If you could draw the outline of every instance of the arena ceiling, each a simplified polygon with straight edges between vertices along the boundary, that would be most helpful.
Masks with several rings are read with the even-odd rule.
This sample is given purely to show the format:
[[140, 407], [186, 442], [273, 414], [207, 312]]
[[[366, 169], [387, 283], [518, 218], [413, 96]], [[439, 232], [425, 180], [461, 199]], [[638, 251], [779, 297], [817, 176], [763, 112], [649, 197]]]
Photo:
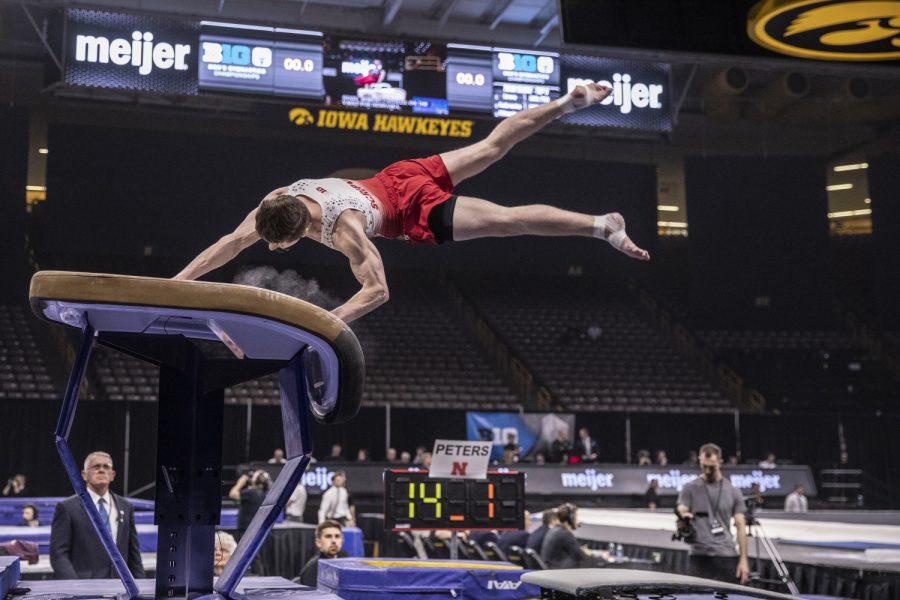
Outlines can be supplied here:
[[[583, 0], [305, 0], [88, 0], [27, 0], [23, 2], [0, 2], [0, 63], [49, 60], [43, 40], [45, 16], [63, 7], [79, 7], [199, 18], [377, 36], [391, 36], [551, 50], [562, 49], [625, 58], [666, 62], [672, 65], [676, 126], [675, 136], [695, 145], [711, 138], [732, 138], [739, 147], [744, 133], [777, 129], [790, 130], [793, 137], [808, 135], [811, 145], [819, 144], [824, 134], [835, 152], [871, 143], [894, 144], [900, 136], [900, 63], [838, 63], [771, 56], [728, 55], [636, 47], [565, 44], [560, 26], [568, 5], [584, 4]], [[622, 0], [596, 0], [592, 6], [622, 4]], [[633, 9], [635, 1], [649, 6], [657, 0], [628, 0]]]

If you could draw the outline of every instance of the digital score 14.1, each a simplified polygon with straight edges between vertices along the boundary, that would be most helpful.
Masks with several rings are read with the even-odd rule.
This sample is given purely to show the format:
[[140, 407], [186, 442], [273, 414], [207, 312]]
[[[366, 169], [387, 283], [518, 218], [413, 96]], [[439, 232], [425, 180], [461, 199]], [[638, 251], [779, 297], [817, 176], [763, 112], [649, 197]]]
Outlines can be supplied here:
[[429, 479], [427, 471], [387, 470], [384, 475], [385, 493], [385, 529], [390, 530], [432, 529], [467, 530], [479, 529], [516, 530], [524, 528], [524, 474], [513, 472], [489, 472], [486, 480], [452, 479]]

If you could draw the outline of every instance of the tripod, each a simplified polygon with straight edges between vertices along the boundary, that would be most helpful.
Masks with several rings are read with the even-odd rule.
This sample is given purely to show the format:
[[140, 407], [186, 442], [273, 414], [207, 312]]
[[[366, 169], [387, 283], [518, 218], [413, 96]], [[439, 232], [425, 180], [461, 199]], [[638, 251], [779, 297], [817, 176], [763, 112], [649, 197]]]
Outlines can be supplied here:
[[[766, 583], [780, 583], [785, 585], [793, 596], [799, 596], [799, 591], [775, 545], [765, 532], [761, 523], [749, 512], [746, 521], [749, 536], [754, 537], [756, 553], [755, 560], [756, 564], [755, 573], [751, 573], [751, 580]], [[762, 572], [760, 545], [763, 546], [779, 576], [778, 580], [763, 579], [761, 576]]]

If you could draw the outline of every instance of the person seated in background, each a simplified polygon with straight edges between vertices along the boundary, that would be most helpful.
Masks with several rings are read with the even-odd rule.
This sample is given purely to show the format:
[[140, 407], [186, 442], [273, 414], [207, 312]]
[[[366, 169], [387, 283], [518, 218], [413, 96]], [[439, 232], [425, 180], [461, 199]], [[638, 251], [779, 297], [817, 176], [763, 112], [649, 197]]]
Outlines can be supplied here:
[[333, 521], [345, 527], [353, 527], [355, 523], [355, 508], [346, 486], [347, 480], [345, 471], [336, 471], [333, 475], [331, 487], [323, 494], [318, 515], [318, 522]]
[[345, 460], [342, 454], [342, 446], [339, 444], [333, 444], [330, 455], [321, 459], [322, 462], [340, 462]]
[[651, 466], [652, 463], [649, 450], [642, 449], [638, 451], [638, 466]]
[[569, 434], [567, 429], [562, 428], [557, 431], [557, 439], [552, 442], [551, 449], [550, 462], [555, 463], [568, 463], [572, 450], [572, 446], [569, 438]]
[[236, 548], [237, 542], [231, 534], [223, 531], [216, 531], [215, 535], [214, 550], [214, 576], [217, 577], [221, 575], [227, 562]]
[[502, 460], [503, 464], [510, 465], [517, 463], [519, 460], [521, 452], [521, 448], [516, 441], [516, 433], [507, 433], [507, 442], [503, 449], [503, 458]]
[[577, 506], [567, 503], [557, 509], [560, 525], [548, 531], [544, 538], [541, 553], [541, 557], [550, 569], [584, 568], [594, 566], [594, 562], [588, 551], [578, 544], [573, 532], [578, 527]]
[[530, 514], [527, 510], [524, 513], [524, 529], [512, 531], [505, 531], [500, 534], [497, 544], [504, 553], [508, 554], [511, 550], [512, 546], [518, 546], [523, 549], [526, 547], [529, 536]]
[[490, 542], [499, 543], [499, 536], [497, 530], [484, 530], [482, 531], [471, 531], [467, 532], [468, 539], [473, 541], [483, 548], [485, 548], [487, 543]]
[[656, 453], [656, 464], [660, 466], [668, 466], [668, 461], [667, 454], [665, 450], [659, 449]]
[[391, 447], [387, 449], [385, 456], [385, 462], [394, 463], [398, 461], [398, 454], [396, 448]]
[[285, 455], [283, 450], [277, 447], [273, 452], [273, 456], [268, 459], [267, 464], [282, 464], [286, 463]]
[[412, 460], [412, 457], [410, 452], [406, 451], [402, 451], [400, 455], [400, 461], [398, 461], [402, 464], [410, 464]]
[[27, 496], [27, 492], [26, 487], [27, 479], [25, 475], [20, 473], [15, 475], [7, 481], [1, 493], [6, 497], [15, 497], [19, 496], [22, 497]]
[[758, 464], [759, 468], [773, 469], [777, 467], [776, 460], [776, 456], [773, 452], [769, 452], [764, 460], [761, 460]]
[[271, 485], [271, 478], [265, 470], [257, 470], [250, 473], [243, 473], [228, 493], [229, 498], [240, 503], [238, 511], [237, 526], [238, 535], [241, 536], [249, 526], [254, 516], [262, 504]]
[[303, 568], [299, 577], [299, 582], [303, 585], [317, 588], [318, 566], [320, 560], [348, 557], [347, 553], [343, 549], [343, 538], [341, 525], [335, 521], [325, 520], [316, 527], [315, 544], [319, 552], [309, 560]]
[[40, 525], [38, 515], [38, 508], [33, 504], [28, 504], [23, 507], [22, 516], [22, 525], [30, 527], [36, 527]]
[[532, 549], [540, 555], [545, 536], [550, 530], [559, 525], [559, 518], [556, 509], [547, 509], [542, 514], [542, 524], [536, 529], [530, 533], [525, 547]]
[[428, 451], [422, 452], [420, 466], [426, 469], [430, 469], [432, 462], [432, 453]]
[[370, 462], [370, 458], [369, 451], [364, 448], [359, 448], [357, 455], [356, 462]]

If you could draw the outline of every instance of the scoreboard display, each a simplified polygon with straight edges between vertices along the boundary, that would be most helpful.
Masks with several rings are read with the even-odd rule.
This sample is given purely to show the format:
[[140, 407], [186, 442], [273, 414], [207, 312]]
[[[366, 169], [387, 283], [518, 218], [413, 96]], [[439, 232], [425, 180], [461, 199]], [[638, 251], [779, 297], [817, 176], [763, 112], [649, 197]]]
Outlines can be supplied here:
[[428, 478], [428, 471], [387, 470], [384, 474], [385, 504], [385, 529], [393, 531], [421, 529], [475, 530], [480, 529], [513, 530], [524, 529], [524, 474], [515, 472], [489, 472], [486, 480]]
[[291, 35], [284, 30], [258, 28], [270, 32], [270, 36], [250, 36], [246, 30], [240, 30], [237, 34], [222, 27], [208, 26], [201, 29], [200, 42], [198, 82], [200, 90], [218, 90], [317, 99], [321, 99], [325, 93], [322, 76], [323, 57], [321, 40], [317, 40], [312, 32], [298, 32]]
[[[175, 95], [219, 92], [302, 101], [306, 106], [429, 116], [460, 115], [504, 118], [553, 101], [576, 86], [594, 81], [612, 87], [612, 94], [596, 106], [562, 117], [559, 122], [566, 125], [610, 127], [660, 132], [672, 130], [670, 65], [545, 51], [417, 40], [351, 38], [314, 31], [226, 22], [160, 18], [80, 9], [66, 9], [64, 83], [69, 85], [147, 91]], [[436, 122], [440, 119], [395, 120], [399, 122]], [[344, 111], [326, 110], [329, 116]]]

